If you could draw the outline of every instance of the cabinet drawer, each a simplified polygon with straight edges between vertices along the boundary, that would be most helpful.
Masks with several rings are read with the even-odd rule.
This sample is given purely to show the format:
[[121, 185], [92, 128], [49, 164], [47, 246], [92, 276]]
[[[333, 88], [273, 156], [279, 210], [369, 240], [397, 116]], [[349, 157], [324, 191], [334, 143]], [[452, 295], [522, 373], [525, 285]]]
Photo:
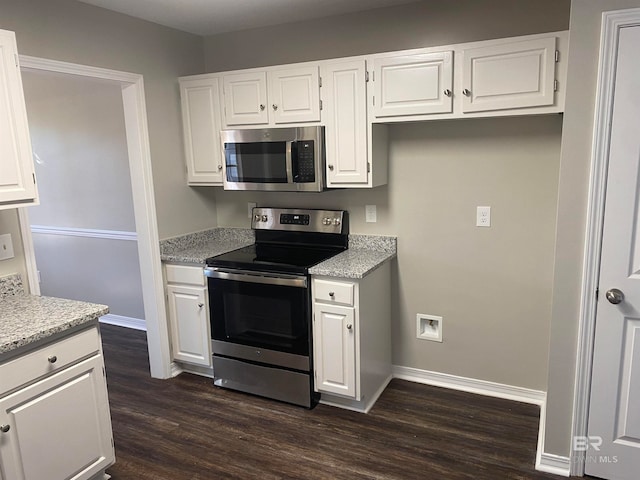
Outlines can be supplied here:
[[0, 391], [0, 395], [48, 374], [62, 369], [78, 360], [99, 352], [100, 344], [97, 325], [89, 329], [42, 347], [37, 350], [0, 365], [0, 378], [2, 378], [2, 387]]
[[204, 286], [206, 280], [204, 274], [203, 267], [200, 267], [166, 264], [166, 271], [167, 283], [176, 283], [193, 285]]
[[353, 306], [354, 302], [354, 284], [348, 283], [325, 280], [314, 280], [314, 300], [326, 303]]

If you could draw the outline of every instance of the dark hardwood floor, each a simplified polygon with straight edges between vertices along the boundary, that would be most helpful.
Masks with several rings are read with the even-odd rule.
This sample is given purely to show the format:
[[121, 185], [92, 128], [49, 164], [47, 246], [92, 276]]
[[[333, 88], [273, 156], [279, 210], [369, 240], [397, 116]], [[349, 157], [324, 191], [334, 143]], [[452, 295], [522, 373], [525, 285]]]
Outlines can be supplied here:
[[368, 415], [322, 405], [310, 410], [215, 387], [211, 379], [185, 374], [169, 380], [156, 380], [149, 377], [145, 333], [107, 325], [101, 325], [116, 453], [116, 464], [107, 470], [114, 480], [305, 479], [550, 479], [559, 477], [534, 471], [539, 412], [536, 406], [402, 381], [394, 379]]

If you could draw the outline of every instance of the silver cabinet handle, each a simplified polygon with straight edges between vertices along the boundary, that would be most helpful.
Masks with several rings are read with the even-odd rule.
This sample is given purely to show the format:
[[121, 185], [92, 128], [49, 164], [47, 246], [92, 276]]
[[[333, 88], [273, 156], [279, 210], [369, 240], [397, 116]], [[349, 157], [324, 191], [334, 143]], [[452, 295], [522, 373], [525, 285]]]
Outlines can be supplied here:
[[465, 96], [469, 96], [471, 95], [471, 91], [470, 90], [465, 88], [465, 90], [464, 88], [462, 92]]
[[57, 359], [57, 356], [53, 355], [48, 357], [48, 362], [52, 364], [56, 363]]
[[278, 108], [279, 107], [275, 104], [273, 104], [272, 107], [275, 112]]
[[333, 298], [335, 296], [335, 292], [329, 292], [329, 296]]
[[10, 428], [10, 425], [6, 424], [7, 425], [1, 425], [0, 428], [0, 432], [5, 433], [9, 432]]
[[260, 104], [259, 106], [261, 111], [264, 111], [265, 107], [266, 108], [264, 104]]
[[351, 331], [352, 329], [352, 324], [347, 324], [346, 328]]
[[219, 171], [223, 169], [222, 165], [218, 165], [218, 169]]
[[452, 93], [453, 92], [449, 89], [445, 89], [444, 91], [444, 95], [448, 97], [451, 97]]
[[605, 295], [607, 300], [612, 304], [620, 304], [624, 299], [624, 295], [622, 291], [618, 289], [614, 288], [609, 290], [608, 290]]
[[334, 166], [332, 165], [328, 165], [329, 170], [332, 171], [334, 170]]
[[198, 303], [198, 307], [201, 308], [203, 308], [204, 304], [202, 303]]

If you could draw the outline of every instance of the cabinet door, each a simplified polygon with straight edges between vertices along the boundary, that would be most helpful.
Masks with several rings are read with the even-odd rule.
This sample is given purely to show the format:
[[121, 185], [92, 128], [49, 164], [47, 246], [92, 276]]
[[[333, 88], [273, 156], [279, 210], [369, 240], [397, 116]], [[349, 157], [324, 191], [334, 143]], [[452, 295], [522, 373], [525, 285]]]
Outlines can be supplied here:
[[91, 478], [112, 464], [115, 460], [108, 402], [102, 355], [97, 355], [48, 377], [36, 383], [0, 399], [0, 423], [10, 430], [0, 434], [0, 466], [3, 478], [9, 480], [71, 479], [78, 480]]
[[379, 58], [374, 59], [374, 116], [379, 117], [447, 113], [452, 112], [453, 51], [444, 51], [432, 53]]
[[314, 365], [316, 377], [316, 389], [321, 392], [333, 393], [358, 399], [356, 389], [356, 340], [354, 308], [329, 305], [315, 303], [314, 310], [313, 336], [314, 344]]
[[197, 365], [210, 366], [212, 362], [210, 348], [211, 340], [208, 313], [208, 305], [205, 288], [177, 285], [167, 285], [169, 306], [173, 359]]
[[356, 185], [368, 184], [367, 132], [366, 101], [366, 66], [365, 61], [354, 61], [327, 65], [322, 67], [324, 106], [327, 177], [327, 186], [332, 187], [342, 187]]
[[225, 114], [225, 122], [227, 126], [242, 125], [255, 125], [268, 124], [269, 120], [267, 106], [266, 72], [258, 72], [224, 75], [223, 79]]
[[268, 76], [269, 86], [269, 97], [271, 121], [276, 124], [307, 122], [320, 122], [320, 92], [318, 66], [285, 70], [270, 71]]
[[473, 112], [554, 105], [555, 48], [556, 42], [555, 37], [516, 42], [493, 46], [463, 50], [463, 113]]
[[195, 185], [222, 185], [223, 179], [222, 175], [221, 124], [221, 113], [219, 83], [219, 78], [208, 78], [206, 79], [181, 80], [180, 84], [185, 150], [185, 156], [187, 165], [188, 183]]
[[19, 66], [15, 36], [13, 32], [0, 30], [0, 209], [37, 203], [37, 194], [35, 182], [34, 170], [24, 97]]

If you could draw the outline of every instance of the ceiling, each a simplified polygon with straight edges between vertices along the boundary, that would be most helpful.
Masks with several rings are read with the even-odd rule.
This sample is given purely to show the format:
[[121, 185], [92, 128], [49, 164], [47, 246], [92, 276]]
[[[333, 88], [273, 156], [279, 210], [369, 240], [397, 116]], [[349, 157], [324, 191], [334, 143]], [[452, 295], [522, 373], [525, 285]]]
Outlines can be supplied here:
[[414, 2], [415, 0], [78, 0], [84, 3], [93, 5], [184, 31], [204, 36], [259, 27], [269, 26], [343, 14]]

